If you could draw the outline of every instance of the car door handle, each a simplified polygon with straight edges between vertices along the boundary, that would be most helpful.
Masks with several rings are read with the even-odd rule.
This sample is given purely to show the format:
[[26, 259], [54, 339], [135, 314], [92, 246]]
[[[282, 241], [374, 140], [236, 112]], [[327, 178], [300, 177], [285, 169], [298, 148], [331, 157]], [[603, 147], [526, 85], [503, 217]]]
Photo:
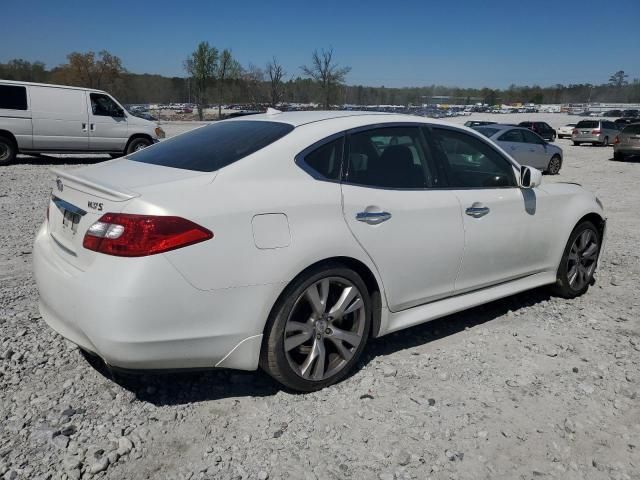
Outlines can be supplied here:
[[87, 123], [82, 123], [82, 131], [86, 132], [87, 130]]
[[91, 131], [95, 131], [95, 124], [93, 123], [90, 124], [90, 129]]
[[475, 202], [472, 206], [467, 208], [464, 212], [468, 215], [475, 218], [479, 218], [487, 215], [490, 211], [490, 209], [478, 202]]
[[392, 217], [391, 213], [383, 211], [381, 212], [370, 212], [365, 211], [356, 213], [356, 220], [370, 224], [378, 224], [388, 220]]

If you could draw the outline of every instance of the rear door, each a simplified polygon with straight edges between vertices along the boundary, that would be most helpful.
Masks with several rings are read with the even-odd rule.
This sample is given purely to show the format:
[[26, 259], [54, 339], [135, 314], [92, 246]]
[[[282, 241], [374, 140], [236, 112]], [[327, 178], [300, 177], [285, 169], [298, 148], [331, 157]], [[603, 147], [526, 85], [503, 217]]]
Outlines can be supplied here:
[[344, 217], [352, 233], [373, 261], [382, 277], [390, 310], [398, 311], [452, 294], [463, 251], [464, 236], [458, 200], [453, 192], [436, 188], [437, 177], [430, 166], [426, 145], [419, 127], [412, 125], [406, 125], [363, 130], [350, 134], [347, 139], [346, 172], [342, 185]]
[[89, 92], [89, 143], [91, 151], [103, 151], [120, 152], [124, 150], [128, 139], [128, 124], [127, 119], [123, 110], [109, 95], [101, 93]]
[[[536, 273], [548, 269], [550, 246], [549, 224], [552, 217], [545, 210], [545, 193], [535, 189], [520, 189], [517, 182], [515, 165], [487, 143], [465, 132], [453, 128], [438, 127], [430, 130], [436, 159], [447, 173], [448, 186], [459, 199], [465, 234], [464, 256], [455, 286], [455, 293], [462, 293]], [[461, 156], [467, 162], [460, 162]]]
[[523, 130], [522, 133], [525, 143], [525, 156], [526, 162], [520, 162], [538, 169], [544, 170], [547, 168], [550, 158], [551, 157], [547, 154], [546, 143], [540, 136], [528, 130]]
[[33, 149], [43, 151], [65, 151], [80, 152], [87, 151], [89, 146], [87, 106], [86, 91], [77, 89], [37, 86], [31, 85], [29, 89], [32, 113], [33, 135]]

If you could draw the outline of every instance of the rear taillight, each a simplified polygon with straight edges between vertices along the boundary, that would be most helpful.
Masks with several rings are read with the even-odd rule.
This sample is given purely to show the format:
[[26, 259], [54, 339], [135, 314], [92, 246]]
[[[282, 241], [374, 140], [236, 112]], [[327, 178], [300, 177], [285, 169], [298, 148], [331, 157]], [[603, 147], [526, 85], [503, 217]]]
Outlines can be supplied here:
[[614, 140], [613, 142], [614, 144], [618, 144], [620, 143], [620, 139], [618, 135], [617, 135]]
[[591, 131], [591, 134], [594, 135], [600, 135], [601, 131], [602, 130], [596, 129], [595, 129]]
[[574, 128], [572, 131], [572, 134], [578, 134], [579, 132], [578, 130]]
[[108, 213], [103, 216], [88, 229], [83, 240], [83, 246], [90, 250], [110, 255], [128, 257], [136, 257], [152, 255], [180, 248], [213, 238], [213, 233], [207, 229], [181, 217], [171, 216], [155, 216], [128, 214]]

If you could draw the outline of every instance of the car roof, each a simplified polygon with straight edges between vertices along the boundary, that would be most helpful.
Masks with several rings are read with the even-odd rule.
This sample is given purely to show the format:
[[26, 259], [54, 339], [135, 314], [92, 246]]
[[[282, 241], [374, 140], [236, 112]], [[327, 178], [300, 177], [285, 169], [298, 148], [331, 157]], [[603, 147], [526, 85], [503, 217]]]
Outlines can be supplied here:
[[105, 91], [91, 88], [80, 87], [64, 85], [29, 82], [8, 80], [0, 79], [0, 83], [3, 84], [13, 85], [20, 86], [34, 86], [55, 88], [68, 89], [86, 91], [101, 93], [106, 93]]

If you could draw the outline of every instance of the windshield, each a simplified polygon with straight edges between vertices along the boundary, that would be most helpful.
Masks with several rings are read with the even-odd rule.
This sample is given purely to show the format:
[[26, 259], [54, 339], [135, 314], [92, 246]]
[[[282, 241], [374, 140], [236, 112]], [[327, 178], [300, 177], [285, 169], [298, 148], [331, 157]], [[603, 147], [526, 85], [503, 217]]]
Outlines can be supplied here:
[[279, 139], [294, 129], [292, 125], [278, 122], [260, 121], [221, 121], [186, 133], [162, 142], [151, 148], [141, 150], [127, 157], [134, 161], [170, 167], [206, 172], [215, 171], [251, 154], [265, 147]]

